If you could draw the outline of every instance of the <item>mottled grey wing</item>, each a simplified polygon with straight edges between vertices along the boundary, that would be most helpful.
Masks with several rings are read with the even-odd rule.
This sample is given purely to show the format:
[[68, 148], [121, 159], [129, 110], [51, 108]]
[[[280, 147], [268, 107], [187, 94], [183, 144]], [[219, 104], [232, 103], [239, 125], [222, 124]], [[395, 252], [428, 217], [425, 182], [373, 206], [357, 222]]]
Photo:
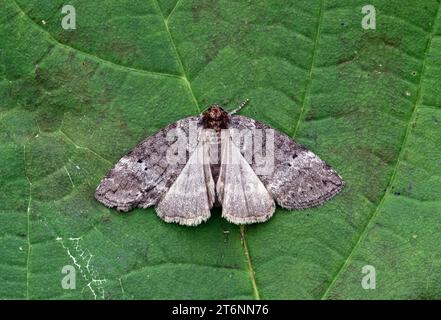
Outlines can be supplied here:
[[[95, 194], [96, 199], [109, 207], [115, 207], [119, 210], [124, 211], [128, 211], [136, 207], [141, 207], [145, 208], [157, 204], [160, 199], [165, 193], [183, 170], [185, 163], [176, 163], [170, 164], [166, 157], [166, 153], [168, 149], [175, 141], [167, 139], [167, 133], [173, 129], [180, 130], [188, 136], [190, 123], [199, 123], [199, 117], [187, 117], [176, 122], [162, 129], [152, 136], [142, 142], [126, 155], [120, 159], [116, 165], [112, 168], [101, 182], [97, 188]], [[187, 153], [191, 153], [192, 150], [187, 149]]]
[[215, 198], [215, 188], [214, 183], [210, 169], [210, 162], [208, 150], [209, 147], [204, 136], [205, 132], [201, 129], [199, 142], [184, 168], [176, 180], [158, 203], [155, 208], [159, 217], [167, 222], [173, 222], [189, 226], [195, 226], [207, 220], [210, 216], [210, 209], [212, 208]]
[[[279, 205], [285, 208], [292, 209], [303, 209], [319, 205], [326, 201], [334, 196], [344, 188], [345, 183], [341, 177], [328, 165], [313, 153], [291, 139], [287, 136], [274, 129], [274, 170], [268, 174], [258, 175], [265, 186]], [[232, 116], [230, 126], [239, 130], [248, 129], [252, 130], [257, 129], [271, 129], [271, 127], [250, 118], [242, 116]], [[241, 152], [246, 153], [245, 149], [249, 147], [244, 142], [241, 146]], [[258, 164], [252, 162], [251, 165], [256, 171]], [[262, 142], [265, 142], [265, 134]]]
[[229, 136], [228, 131], [224, 131], [222, 139], [222, 153], [220, 174], [216, 186], [218, 197], [222, 205], [222, 217], [235, 224], [248, 224], [267, 221], [273, 214], [275, 210], [275, 204], [273, 198], [241, 153], [239, 149], [233, 142]]

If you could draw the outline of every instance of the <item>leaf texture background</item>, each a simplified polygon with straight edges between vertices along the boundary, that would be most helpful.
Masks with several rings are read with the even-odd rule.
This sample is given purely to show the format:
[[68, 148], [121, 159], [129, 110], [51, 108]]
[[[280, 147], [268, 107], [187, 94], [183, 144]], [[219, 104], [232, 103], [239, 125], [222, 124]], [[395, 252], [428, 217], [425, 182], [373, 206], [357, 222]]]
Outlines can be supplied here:
[[[352, 299], [441, 299], [441, 17], [439, 0], [412, 0], [370, 1], [377, 11], [376, 30], [364, 30], [361, 26], [363, 1], [312, 0], [280, 1], [167, 0], [97, 1], [74, 0], [69, 3], [76, 8], [77, 30], [61, 29], [63, 1], [0, 0], [0, 297], [26, 299]], [[240, 228], [221, 219], [217, 210], [209, 221], [195, 229], [163, 223], [151, 209], [122, 214], [104, 207], [92, 197], [101, 178], [124, 153], [164, 126], [186, 116], [197, 114], [211, 103], [218, 102], [231, 109], [247, 97], [252, 103], [241, 113], [273, 126], [298, 140], [335, 168], [348, 183], [342, 194], [319, 208], [289, 212], [279, 208], [270, 222]], [[61, 287], [63, 265], [77, 266], [77, 290], [66, 290]], [[374, 265], [377, 273], [376, 290], [366, 290], [361, 287], [363, 265]]]

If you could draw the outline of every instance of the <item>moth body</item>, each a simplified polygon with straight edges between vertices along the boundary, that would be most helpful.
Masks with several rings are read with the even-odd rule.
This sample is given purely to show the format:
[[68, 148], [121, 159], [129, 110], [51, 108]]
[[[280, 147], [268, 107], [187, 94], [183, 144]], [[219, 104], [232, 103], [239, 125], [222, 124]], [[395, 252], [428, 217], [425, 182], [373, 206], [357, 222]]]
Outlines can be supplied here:
[[[201, 121], [204, 133], [203, 135], [209, 145], [209, 159], [210, 167], [212, 175], [214, 181], [218, 180], [220, 171], [221, 161], [220, 154], [221, 156], [221, 148], [222, 130], [227, 130], [229, 126], [230, 119], [230, 115], [219, 105], [213, 105], [206, 110], [206, 111], [202, 113]], [[215, 206], [220, 206], [219, 202], [216, 196]]]

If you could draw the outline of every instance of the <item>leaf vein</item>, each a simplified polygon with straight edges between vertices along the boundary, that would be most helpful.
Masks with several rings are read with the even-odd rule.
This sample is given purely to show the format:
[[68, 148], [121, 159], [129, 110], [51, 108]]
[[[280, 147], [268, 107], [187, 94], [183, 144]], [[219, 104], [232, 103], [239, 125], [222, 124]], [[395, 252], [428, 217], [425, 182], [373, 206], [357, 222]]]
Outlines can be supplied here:
[[351, 250], [348, 256], [335, 275], [321, 297], [321, 299], [326, 299], [337, 280], [347, 267], [354, 253], [366, 236], [370, 227], [375, 219], [378, 215], [385, 201], [386, 197], [391, 191], [396, 175], [404, 154], [405, 147], [407, 144], [408, 139], [412, 130], [413, 123], [415, 122], [418, 109], [418, 106], [422, 104], [422, 80], [425, 73], [427, 57], [431, 47], [432, 39], [434, 36], [436, 24], [440, 10], [441, 3], [440, 3], [435, 14], [434, 21], [432, 25], [432, 30], [430, 31], [423, 58], [415, 102], [403, 140], [399, 151], [398, 156], [386, 189], [377, 207], [370, 216], [357, 241]]
[[[169, 73], [159, 72], [136, 68], [131, 67], [119, 64], [94, 55], [69, 45], [62, 43], [58, 40], [50, 33], [33, 20], [18, 4], [15, 0], [12, 1], [25, 18], [26, 18], [37, 28], [41, 31], [47, 36], [49, 41], [60, 47], [70, 51], [75, 51], [85, 56], [90, 59], [102, 64], [107, 65], [115, 69], [119, 69], [123, 70], [127, 72], [132, 72], [141, 73], [149, 76], [160, 77], [169, 77], [177, 79], [182, 81], [182, 76]], [[46, 52], [45, 55], [47, 55], [51, 52]], [[44, 55], [40, 60], [40, 61], [44, 59]]]
[[32, 184], [27, 174], [26, 169], [26, 147], [27, 146], [23, 145], [23, 155], [25, 171], [24, 172], [26, 178], [29, 184], [29, 196], [27, 210], [27, 232], [26, 230], [27, 238], [27, 246], [26, 267], [26, 298], [28, 301], [29, 297], [29, 283], [30, 273], [29, 269], [30, 263], [31, 245], [30, 238], [30, 215], [32, 196]]
[[182, 79], [186, 85], [192, 99], [197, 109], [198, 113], [200, 113], [201, 109], [196, 98], [190, 82], [187, 75], [183, 64], [182, 59], [177, 49], [177, 47], [170, 31], [168, 22], [168, 18], [165, 17], [161, 9], [157, 0], [154, 0], [154, 1], [161, 16], [163, 20], [165, 28], [168, 34], [169, 40], [175, 54], [176, 58], [176, 59], [180, 67], [182, 75], [181, 76]]
[[247, 269], [251, 282], [252, 285], [254, 298], [257, 300], [260, 300], [260, 295], [256, 280], [255, 273], [253, 267], [251, 258], [246, 240], [245, 227], [246, 226], [242, 225], [240, 227], [240, 233], [242, 245], [244, 252], [247, 264]]
[[314, 42], [312, 55], [310, 67], [307, 79], [306, 85], [301, 101], [301, 106], [300, 113], [296, 122], [293, 129], [291, 136], [293, 138], [295, 137], [304, 114], [306, 107], [305, 109], [306, 100], [310, 93], [312, 82], [313, 72], [316, 58], [317, 54], [319, 41], [320, 37], [323, 20], [324, 12], [324, 0], [321, 0], [320, 5], [318, 22]]

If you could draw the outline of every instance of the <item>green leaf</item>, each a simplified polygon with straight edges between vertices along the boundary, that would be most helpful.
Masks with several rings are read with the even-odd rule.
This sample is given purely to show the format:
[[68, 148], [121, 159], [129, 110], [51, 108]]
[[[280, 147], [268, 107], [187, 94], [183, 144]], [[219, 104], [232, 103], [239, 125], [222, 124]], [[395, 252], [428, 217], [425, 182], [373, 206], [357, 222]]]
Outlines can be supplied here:
[[[63, 1], [0, 0], [0, 280], [0, 298], [123, 299], [141, 298], [148, 299], [254, 299], [418, 299], [441, 299], [441, 253], [439, 243], [441, 227], [441, 22], [440, 0], [413, 1], [409, 0], [371, 1], [376, 9], [376, 29], [364, 30], [361, 26], [363, 1], [312, 0], [304, 1], [228, 1], [192, 0], [95, 1], [75, 0], [70, 2], [76, 9], [76, 30], [64, 30], [61, 26]], [[297, 139], [339, 171], [348, 185], [338, 197], [318, 208], [289, 212], [279, 208], [270, 222], [240, 228], [221, 219], [219, 210], [204, 224], [194, 229], [162, 222], [151, 208], [124, 214], [104, 207], [94, 199], [93, 193], [101, 178], [124, 153], [164, 126], [183, 117], [197, 114], [214, 101], [232, 108], [247, 97], [252, 101], [242, 113], [264, 122]], [[366, 290], [361, 286], [364, 265], [374, 265], [376, 272], [376, 290]], [[64, 265], [73, 265], [76, 270], [76, 290], [62, 289]]]

